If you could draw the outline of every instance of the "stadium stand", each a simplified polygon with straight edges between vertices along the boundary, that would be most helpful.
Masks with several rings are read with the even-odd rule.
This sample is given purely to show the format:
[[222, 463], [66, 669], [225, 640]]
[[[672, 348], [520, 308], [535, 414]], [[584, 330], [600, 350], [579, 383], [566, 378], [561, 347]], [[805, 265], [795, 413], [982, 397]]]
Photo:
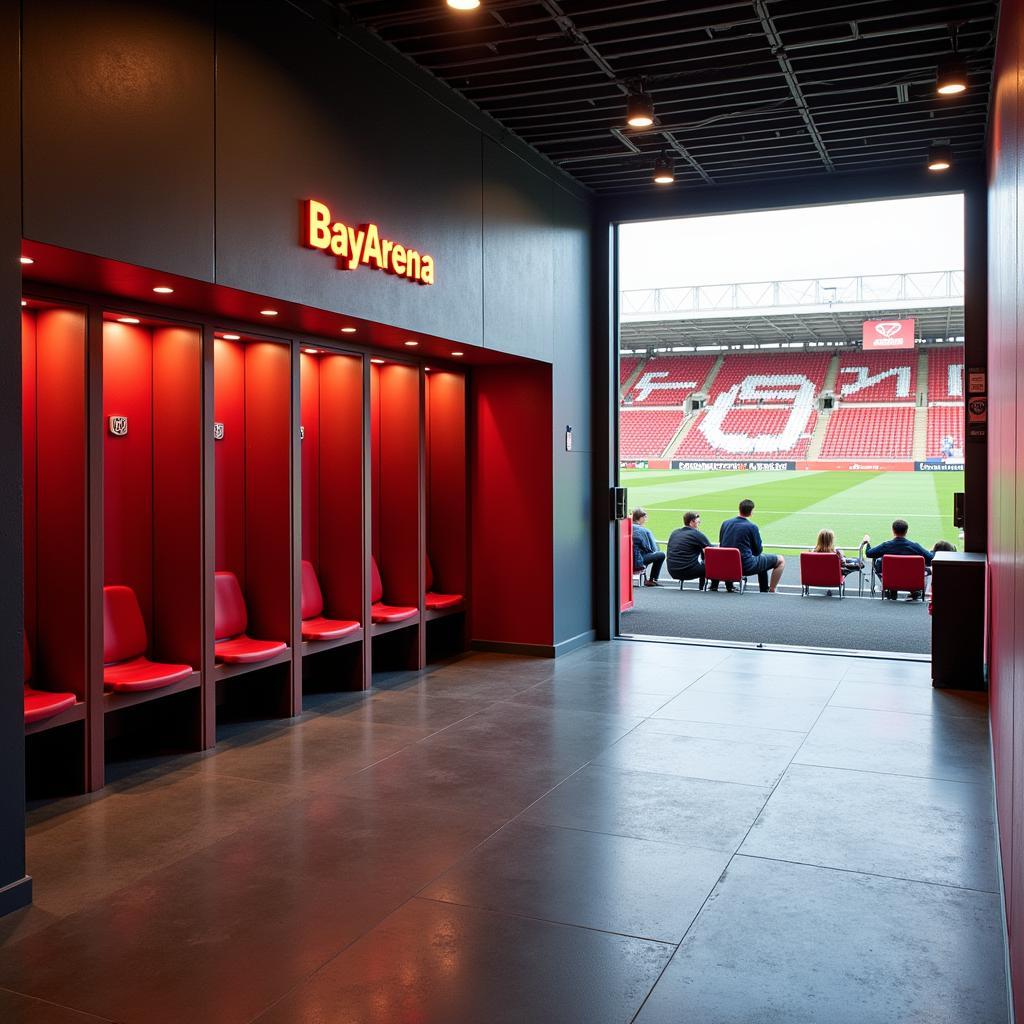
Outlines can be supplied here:
[[[962, 404], [954, 405], [931, 406], [928, 411], [926, 458], [962, 457], [964, 442], [964, 410]], [[946, 437], [951, 440], [952, 452], [943, 450], [943, 441]]]
[[[726, 434], [752, 438], [782, 435], [790, 416], [795, 414], [791, 408], [772, 408], [768, 409], [732, 409], [725, 416], [721, 429]], [[711, 458], [734, 457], [738, 454], [754, 454], [731, 451], [713, 443], [702, 429], [708, 413], [704, 412], [675, 449], [672, 458]], [[756, 453], [757, 457], [796, 459], [805, 457], [816, 420], [816, 412], [811, 410], [796, 444], [783, 448], [765, 447], [763, 442]]]
[[632, 404], [645, 404], [649, 406], [681, 405], [693, 393], [700, 390], [717, 359], [715, 355], [695, 356], [660, 356], [650, 358], [628, 395], [628, 401]]
[[862, 408], [840, 408], [831, 415], [821, 453], [822, 458], [910, 459], [913, 451], [914, 419], [915, 408], [910, 405]]
[[[827, 353], [805, 353], [784, 352], [776, 353], [731, 355], [726, 357], [714, 381], [710, 398], [711, 402], [734, 385], [741, 384], [748, 377], [762, 375], [767, 377], [798, 374], [807, 377], [812, 382], [815, 396], [823, 387], [831, 355]], [[739, 402], [758, 400], [756, 393], [746, 398], [741, 393], [736, 397]]]
[[928, 403], [955, 401], [962, 402], [964, 395], [963, 381], [964, 359], [964, 350], [962, 346], [932, 348], [928, 353]]
[[632, 356], [621, 356], [620, 361], [619, 388], [623, 387], [640, 362], [642, 357]]
[[841, 355], [835, 387], [836, 394], [843, 403], [913, 402], [915, 398], [918, 352], [911, 350], [896, 351], [867, 351], [845, 352]]
[[683, 420], [683, 410], [665, 410], [651, 411], [626, 409], [620, 413], [620, 458], [650, 458], [660, 456], [673, 437]]

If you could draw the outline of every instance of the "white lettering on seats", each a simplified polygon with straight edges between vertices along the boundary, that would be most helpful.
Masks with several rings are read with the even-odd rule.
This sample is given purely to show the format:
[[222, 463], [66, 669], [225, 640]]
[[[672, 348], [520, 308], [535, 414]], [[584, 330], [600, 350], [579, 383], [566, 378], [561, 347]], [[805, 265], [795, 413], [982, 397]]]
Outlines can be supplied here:
[[896, 396], [900, 398], [910, 397], [911, 367], [904, 365], [883, 370], [876, 374], [870, 375], [868, 366], [850, 366], [841, 368], [839, 373], [856, 374], [856, 379], [850, 382], [842, 384], [840, 394], [844, 396], [853, 394], [873, 386], [890, 377], [896, 376]]
[[964, 364], [953, 363], [948, 366], [947, 388], [949, 397], [963, 397], [963, 378]]
[[634, 401], [639, 402], [645, 401], [650, 394], [658, 390], [673, 390], [682, 389], [689, 390], [697, 387], [698, 381], [680, 381], [664, 382], [656, 379], [667, 377], [669, 371], [652, 371], [643, 374], [634, 387], [635, 396]]
[[[780, 374], [776, 375], [750, 375], [718, 396], [697, 426], [713, 447], [735, 454], [768, 454], [792, 449], [804, 433], [814, 409], [813, 405], [816, 389], [813, 382], [803, 374]], [[737, 399], [747, 401], [760, 399], [791, 401], [792, 405], [783, 428], [779, 433], [751, 436], [739, 433], [729, 433], [724, 430], [724, 421], [729, 412], [736, 408]]]

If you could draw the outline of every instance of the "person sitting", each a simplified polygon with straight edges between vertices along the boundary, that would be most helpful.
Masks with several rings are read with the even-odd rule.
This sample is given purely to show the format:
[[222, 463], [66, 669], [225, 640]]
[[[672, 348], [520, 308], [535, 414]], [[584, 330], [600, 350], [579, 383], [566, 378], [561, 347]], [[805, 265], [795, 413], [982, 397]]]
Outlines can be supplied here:
[[[892, 539], [871, 547], [869, 534], [865, 534], [862, 543], [867, 543], [866, 557], [873, 559], [872, 572], [881, 578], [883, 557], [887, 554], [906, 555], [921, 555], [925, 560], [926, 574], [930, 574], [929, 566], [935, 554], [907, 538], [909, 526], [905, 520], [898, 519], [892, 522]], [[908, 596], [907, 600], [914, 600], [923, 596], [923, 592], [915, 591]], [[894, 600], [897, 596], [896, 592], [891, 590], [885, 595]]]
[[704, 591], [706, 582], [703, 554], [704, 549], [712, 544], [709, 538], [700, 531], [699, 527], [701, 518], [699, 513], [688, 511], [683, 516], [683, 526], [673, 531], [669, 537], [667, 549], [667, 569], [671, 577], [681, 582], [696, 578], [699, 582], [699, 590]]
[[[634, 571], [645, 571], [645, 586], [656, 587], [666, 556], [664, 552], [660, 551], [653, 535], [645, 525], [649, 516], [643, 508], [635, 508], [632, 514], [633, 565]], [[652, 568], [647, 571], [648, 565]]]
[[945, 540], [937, 540], [932, 549], [933, 553], [941, 551], [948, 552], [957, 552], [957, 547], [950, 542]]
[[842, 573], [844, 578], [851, 573], [864, 569], [864, 562], [859, 558], [847, 558], [840, 549], [835, 547], [835, 535], [833, 530], [823, 528], [819, 533], [813, 551], [817, 553], [836, 553], [840, 559]]
[[[784, 556], [764, 553], [759, 529], [750, 519], [756, 504], [748, 498], [739, 502], [739, 515], [722, 523], [720, 529], [719, 546], [737, 548], [740, 552], [743, 575], [758, 575], [760, 592], [775, 593], [785, 565]], [[713, 582], [710, 589], [717, 590], [717, 584]], [[734, 585], [727, 583], [727, 589], [731, 591]]]

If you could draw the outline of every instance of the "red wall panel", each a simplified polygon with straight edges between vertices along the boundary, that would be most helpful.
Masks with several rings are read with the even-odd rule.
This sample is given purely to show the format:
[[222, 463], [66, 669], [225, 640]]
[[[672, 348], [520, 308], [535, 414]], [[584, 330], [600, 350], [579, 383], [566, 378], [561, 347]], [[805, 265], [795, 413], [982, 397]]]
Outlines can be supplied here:
[[431, 371], [427, 376], [427, 551], [434, 573], [433, 591], [466, 594], [467, 570], [466, 562], [467, 544], [466, 384], [464, 375], [445, 371]]
[[548, 646], [553, 643], [553, 503], [551, 427], [552, 408], [550, 367], [539, 364], [510, 366], [473, 368], [473, 439], [471, 455], [472, 533], [471, 629], [475, 640]]
[[215, 569], [235, 572], [244, 590], [246, 581], [245, 548], [245, 365], [244, 345], [238, 343], [216, 339], [214, 349], [214, 419], [224, 425], [224, 438], [215, 442], [215, 482], [216, 530]]
[[302, 558], [311, 561], [317, 566], [319, 547], [319, 477], [320, 455], [319, 435], [320, 411], [320, 356], [303, 353], [300, 357], [300, 421], [304, 437], [301, 441], [301, 508], [302, 512], [301, 541]]

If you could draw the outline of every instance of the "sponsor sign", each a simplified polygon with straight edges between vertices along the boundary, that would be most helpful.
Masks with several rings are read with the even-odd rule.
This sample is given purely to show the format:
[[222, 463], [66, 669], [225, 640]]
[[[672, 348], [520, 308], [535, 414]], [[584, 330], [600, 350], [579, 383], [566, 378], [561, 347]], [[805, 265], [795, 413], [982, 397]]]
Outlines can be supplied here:
[[620, 460], [620, 469], [648, 469], [648, 464], [647, 460]]
[[986, 369], [973, 367], [968, 370], [968, 393], [971, 395], [984, 395], [987, 391], [987, 379]]
[[796, 463], [792, 461], [755, 461], [730, 462], [724, 461], [672, 460], [671, 466], [672, 470], [700, 471], [784, 471], [796, 469]]
[[915, 340], [915, 319], [909, 318], [901, 320], [870, 320], [863, 323], [863, 350], [894, 349], [913, 349]]
[[967, 402], [967, 439], [984, 439], [987, 432], [987, 395], [971, 396]]
[[795, 464], [795, 468], [799, 470], [824, 471], [862, 471], [869, 472], [892, 471], [912, 471], [915, 467], [912, 461], [850, 461], [828, 460], [812, 460], [810, 461], [800, 461]]
[[913, 463], [915, 471], [930, 472], [960, 472], [964, 470], [964, 462], [943, 462], [921, 461]]

